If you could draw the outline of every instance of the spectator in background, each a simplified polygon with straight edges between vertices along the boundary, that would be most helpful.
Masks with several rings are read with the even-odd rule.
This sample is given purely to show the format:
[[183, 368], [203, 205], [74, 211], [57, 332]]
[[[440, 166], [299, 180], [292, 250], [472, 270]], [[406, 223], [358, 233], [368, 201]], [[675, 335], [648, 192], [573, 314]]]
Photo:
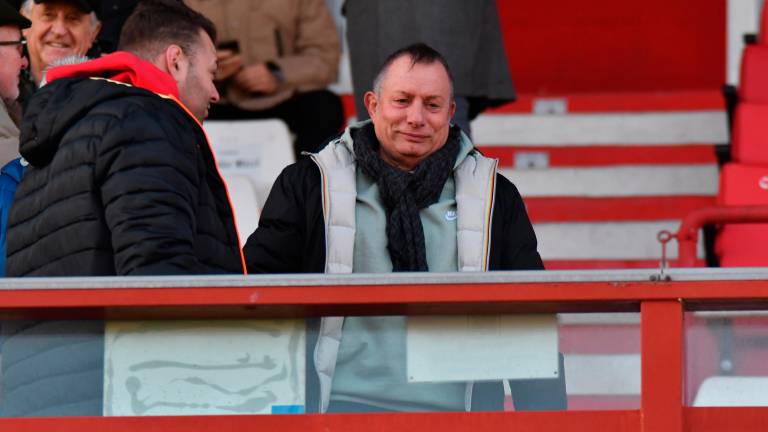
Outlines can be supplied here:
[[[9, 276], [67, 276], [243, 273], [243, 263], [231, 205], [200, 122], [206, 117], [209, 104], [219, 99], [213, 81], [216, 70], [215, 29], [212, 23], [177, 0], [143, 0], [122, 29], [121, 51], [85, 63], [51, 68], [47, 74], [48, 83], [36, 92], [25, 111], [20, 150], [30, 164], [17, 191], [9, 219], [7, 269]], [[9, 321], [2, 322], [2, 366], [5, 397], [4, 413], [9, 416], [102, 415], [103, 347], [103, 322], [96, 320], [27, 322]]]
[[4, 0], [0, 0], [0, 150], [2, 157], [0, 163], [4, 165], [0, 174], [0, 276], [4, 275], [5, 261], [6, 229], [8, 215], [16, 188], [21, 179], [23, 170], [18, 155], [19, 132], [18, 125], [11, 118], [6, 107], [10, 104], [15, 104], [19, 93], [19, 78], [21, 71], [28, 67], [28, 62], [23, 53], [23, 39], [21, 30], [30, 26], [30, 22]]
[[[353, 125], [319, 152], [286, 168], [276, 181], [263, 210], [257, 230], [249, 238], [244, 249], [250, 273], [383, 273], [413, 271], [439, 272], [542, 269], [536, 238], [521, 198], [515, 186], [497, 172], [496, 163], [477, 152], [468, 137], [449, 122], [455, 110], [450, 73], [444, 59], [433, 49], [420, 43], [400, 50], [389, 57], [364, 99], [371, 120]], [[405, 371], [405, 317], [382, 317], [326, 317], [308, 336], [307, 379], [308, 409], [332, 412], [409, 411], [464, 411], [469, 396], [473, 409], [501, 409], [504, 396], [502, 382], [466, 384], [408, 384]], [[564, 379], [518, 381], [513, 384], [513, 395], [517, 409], [563, 409], [565, 405]]]
[[98, 52], [91, 52], [91, 57], [96, 57], [114, 52], [118, 48], [120, 32], [126, 20], [130, 16], [140, 0], [102, 0], [100, 6], [100, 16], [102, 20], [102, 27], [95, 45]]
[[20, 30], [29, 27], [30, 22], [4, 0], [0, 0], [0, 164], [3, 165], [18, 156], [19, 119], [11, 116], [7, 107], [14, 104], [19, 95], [18, 83], [21, 71], [28, 67], [28, 60], [23, 54], [23, 46], [25, 42]]
[[403, 46], [418, 42], [428, 43], [444, 55], [454, 75], [455, 83], [456, 113], [453, 120], [470, 136], [470, 121], [486, 108], [499, 105], [516, 99], [502, 38], [495, 0], [417, 0], [346, 0], [345, 7], [347, 26], [347, 36], [358, 119], [366, 119], [367, 115], [362, 96], [368, 91], [379, 67], [389, 53]]
[[31, 21], [32, 25], [25, 33], [28, 43], [28, 50], [30, 58], [30, 71], [35, 84], [39, 86], [46, 68], [55, 62], [68, 57], [77, 56], [84, 56], [92, 47], [101, 27], [97, 14], [99, 10], [99, 0], [25, 0], [21, 9], [22, 13]]
[[340, 98], [325, 88], [336, 79], [340, 50], [336, 26], [323, 0], [187, 0], [188, 4], [211, 19], [220, 31], [218, 79], [222, 90], [222, 103], [212, 107], [211, 118], [228, 119], [281, 118], [295, 136], [294, 150], [298, 158], [302, 151], [314, 151], [329, 138], [339, 132], [344, 122]]

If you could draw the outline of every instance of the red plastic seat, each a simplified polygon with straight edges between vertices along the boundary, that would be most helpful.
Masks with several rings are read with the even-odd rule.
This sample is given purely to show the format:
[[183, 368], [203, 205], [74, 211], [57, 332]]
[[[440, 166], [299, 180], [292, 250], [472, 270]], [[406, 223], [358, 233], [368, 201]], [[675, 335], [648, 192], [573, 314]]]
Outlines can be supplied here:
[[[722, 267], [737, 267], [768, 266], [768, 224], [731, 224], [723, 226], [717, 235], [715, 250]], [[768, 167], [752, 166], [730, 163], [725, 165], [721, 174], [719, 200], [719, 205], [768, 205]]]
[[[755, 104], [751, 103], [742, 103], [737, 106], [735, 116], [733, 128], [731, 155], [734, 162], [751, 165], [768, 165], [768, 105]], [[768, 74], [766, 78], [768, 81]]]
[[743, 52], [740, 75], [739, 96], [741, 102], [753, 103], [768, 104], [768, 45], [752, 45], [746, 47]]

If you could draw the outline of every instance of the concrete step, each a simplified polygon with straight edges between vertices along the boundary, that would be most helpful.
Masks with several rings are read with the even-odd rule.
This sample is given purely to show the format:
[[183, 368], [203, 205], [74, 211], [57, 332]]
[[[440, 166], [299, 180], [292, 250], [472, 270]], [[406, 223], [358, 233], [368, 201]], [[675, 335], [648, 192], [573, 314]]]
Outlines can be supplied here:
[[713, 196], [717, 194], [719, 175], [717, 165], [705, 165], [624, 166], [616, 167], [525, 169], [500, 169], [501, 173], [516, 185], [523, 197], [633, 197], [644, 196], [648, 197], [665, 196]]
[[727, 119], [724, 110], [680, 112], [607, 113], [553, 115], [517, 114], [482, 114], [472, 123], [474, 143], [480, 146], [542, 146], [561, 147], [565, 146], [632, 145], [711, 144], [727, 143], [728, 139]]

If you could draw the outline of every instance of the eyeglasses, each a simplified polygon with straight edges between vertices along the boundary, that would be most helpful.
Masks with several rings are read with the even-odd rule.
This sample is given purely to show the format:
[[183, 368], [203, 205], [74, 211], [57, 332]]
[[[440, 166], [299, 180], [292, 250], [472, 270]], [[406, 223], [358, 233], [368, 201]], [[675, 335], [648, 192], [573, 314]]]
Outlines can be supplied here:
[[0, 41], [0, 46], [16, 46], [18, 51], [20, 55], [23, 55], [23, 46], [27, 44], [27, 43], [26, 39], [19, 39], [21, 40], [9, 41]]

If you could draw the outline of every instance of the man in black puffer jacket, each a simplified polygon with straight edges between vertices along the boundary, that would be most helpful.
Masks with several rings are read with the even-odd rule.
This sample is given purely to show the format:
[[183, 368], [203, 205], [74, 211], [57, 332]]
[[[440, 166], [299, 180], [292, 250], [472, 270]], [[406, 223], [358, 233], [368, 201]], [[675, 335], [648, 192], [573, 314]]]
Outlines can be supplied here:
[[[31, 100], [22, 127], [20, 152], [30, 164], [16, 193], [9, 220], [7, 274], [11, 276], [67, 276], [244, 273], [244, 266], [231, 206], [200, 121], [206, 117], [209, 103], [219, 99], [212, 79], [216, 70], [215, 29], [207, 19], [175, 0], [145, 0], [128, 21], [120, 38], [123, 51], [88, 62], [49, 69], [46, 84]], [[98, 321], [56, 322], [17, 322], [3, 322], [3, 372], [6, 416], [101, 415], [103, 366], [103, 323]]]

